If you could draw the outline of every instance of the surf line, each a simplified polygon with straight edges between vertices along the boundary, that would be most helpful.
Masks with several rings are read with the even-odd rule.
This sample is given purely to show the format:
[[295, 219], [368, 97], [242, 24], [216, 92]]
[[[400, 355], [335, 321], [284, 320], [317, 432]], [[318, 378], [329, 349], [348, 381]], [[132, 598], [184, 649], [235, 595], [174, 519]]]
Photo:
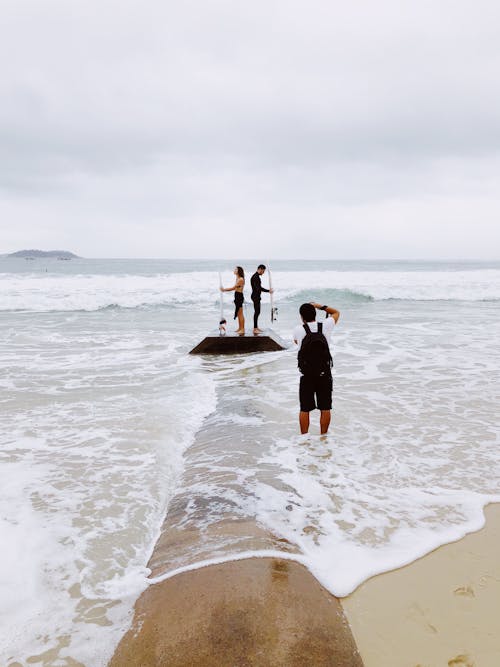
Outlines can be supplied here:
[[257, 550], [255, 551], [250, 551], [237, 554], [199, 561], [190, 565], [180, 567], [158, 576], [151, 578], [146, 577], [146, 581], [148, 585], [152, 585], [160, 583], [183, 573], [200, 569], [214, 565], [216, 565], [253, 558], [276, 558], [298, 562], [308, 569], [307, 558], [298, 553], [292, 554], [276, 550]]

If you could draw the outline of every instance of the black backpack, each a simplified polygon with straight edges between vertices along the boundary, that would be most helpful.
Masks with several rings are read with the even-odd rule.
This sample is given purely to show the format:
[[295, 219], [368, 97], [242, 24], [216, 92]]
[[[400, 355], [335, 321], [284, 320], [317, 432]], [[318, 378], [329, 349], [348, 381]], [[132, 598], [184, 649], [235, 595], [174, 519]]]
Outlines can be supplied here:
[[312, 332], [307, 323], [303, 324], [306, 333], [298, 353], [298, 366], [302, 374], [310, 376], [320, 376], [326, 373], [330, 373], [333, 363], [328, 343], [322, 331], [322, 323], [318, 322], [318, 332]]

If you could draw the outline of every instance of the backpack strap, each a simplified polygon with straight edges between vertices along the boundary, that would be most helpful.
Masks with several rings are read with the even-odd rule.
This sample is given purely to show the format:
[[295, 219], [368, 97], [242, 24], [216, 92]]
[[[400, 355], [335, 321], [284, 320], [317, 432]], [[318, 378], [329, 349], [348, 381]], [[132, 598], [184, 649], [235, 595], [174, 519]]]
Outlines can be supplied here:
[[303, 326], [304, 330], [305, 328], [306, 334], [312, 333], [311, 332], [311, 331], [308, 325], [308, 323], [304, 323]]
[[318, 333], [322, 334], [323, 333], [322, 330], [323, 326], [321, 322], [318, 322], [317, 325], [318, 329]]

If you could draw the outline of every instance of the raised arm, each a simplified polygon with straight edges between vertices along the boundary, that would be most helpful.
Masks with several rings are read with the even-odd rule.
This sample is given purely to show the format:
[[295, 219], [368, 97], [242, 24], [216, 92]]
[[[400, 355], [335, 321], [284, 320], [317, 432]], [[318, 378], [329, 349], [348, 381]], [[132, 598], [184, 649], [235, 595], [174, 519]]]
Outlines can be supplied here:
[[244, 279], [240, 277], [238, 277], [235, 284], [231, 287], [226, 288], [220, 287], [220, 290], [223, 292], [235, 291], [238, 288], [243, 286], [244, 284]]
[[340, 316], [340, 312], [339, 311], [332, 307], [313, 302], [311, 302], [311, 306], [312, 305], [318, 310], [323, 310], [334, 319], [335, 323], [337, 323]]

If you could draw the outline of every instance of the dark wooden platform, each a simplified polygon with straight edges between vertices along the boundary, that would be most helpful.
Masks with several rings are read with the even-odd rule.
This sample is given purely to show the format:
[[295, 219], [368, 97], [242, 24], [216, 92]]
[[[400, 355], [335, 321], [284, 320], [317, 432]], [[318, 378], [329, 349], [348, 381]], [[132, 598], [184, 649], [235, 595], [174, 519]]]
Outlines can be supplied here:
[[287, 345], [272, 329], [267, 329], [262, 334], [254, 335], [250, 333], [243, 336], [230, 332], [222, 336], [217, 331], [203, 339], [196, 347], [191, 350], [190, 354], [241, 354], [268, 351], [277, 351], [287, 349]]

